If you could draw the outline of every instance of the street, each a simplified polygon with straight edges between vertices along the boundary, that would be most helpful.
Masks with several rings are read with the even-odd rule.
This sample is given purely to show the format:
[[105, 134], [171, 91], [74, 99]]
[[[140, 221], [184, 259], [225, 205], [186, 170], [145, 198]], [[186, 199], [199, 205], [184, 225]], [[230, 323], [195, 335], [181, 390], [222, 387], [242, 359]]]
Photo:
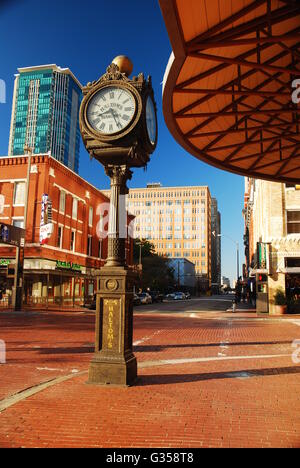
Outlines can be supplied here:
[[170, 312], [174, 313], [179, 312], [195, 312], [216, 311], [224, 312], [232, 306], [232, 302], [234, 298], [234, 295], [217, 295], [209, 297], [210, 296], [205, 297], [205, 296], [197, 298], [194, 297], [190, 299], [182, 300], [166, 300], [162, 303], [155, 303], [146, 305], [142, 305], [135, 307], [135, 312], [164, 313]]
[[93, 352], [95, 313], [91, 311], [80, 309], [73, 312], [50, 312], [0, 313], [1, 328], [0, 339], [6, 344], [6, 364], [0, 364], [0, 447], [232, 447], [300, 447], [300, 384], [299, 347], [294, 340], [300, 340], [300, 316], [279, 317], [257, 316], [252, 310], [244, 310], [234, 313], [230, 311], [231, 297], [225, 296], [195, 299], [136, 307], [134, 311], [134, 327], [133, 344], [138, 363], [138, 380], [134, 386], [126, 388], [86, 385], [88, 368]]

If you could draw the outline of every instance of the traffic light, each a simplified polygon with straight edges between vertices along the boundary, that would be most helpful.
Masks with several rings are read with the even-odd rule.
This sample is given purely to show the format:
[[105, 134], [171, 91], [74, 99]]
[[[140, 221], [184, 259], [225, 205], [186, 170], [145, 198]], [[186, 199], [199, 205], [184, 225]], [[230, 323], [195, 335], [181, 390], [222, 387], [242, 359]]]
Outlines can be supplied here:
[[8, 226], [4, 224], [0, 224], [0, 242], [6, 243], [9, 242], [9, 228]]
[[259, 274], [258, 277], [258, 281], [261, 282], [267, 282], [267, 275], [265, 274]]

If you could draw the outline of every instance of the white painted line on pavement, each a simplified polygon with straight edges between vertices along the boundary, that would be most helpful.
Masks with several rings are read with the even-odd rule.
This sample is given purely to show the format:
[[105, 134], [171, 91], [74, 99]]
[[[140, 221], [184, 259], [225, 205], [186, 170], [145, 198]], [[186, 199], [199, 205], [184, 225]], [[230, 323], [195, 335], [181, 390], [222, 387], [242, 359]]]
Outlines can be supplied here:
[[154, 332], [152, 335], [148, 336], [145, 337], [140, 340], [138, 340], [134, 342], [133, 341], [133, 346], [136, 346], [150, 340], [152, 338], [156, 335], [162, 332], [162, 330], [157, 330], [159, 331]]
[[292, 320], [288, 320], [288, 322], [292, 323], [298, 326], [300, 326], [300, 320], [294, 320], [290, 319]]
[[63, 382], [75, 377], [86, 374], [89, 371], [82, 371], [75, 374], [73, 373], [68, 375], [52, 379], [43, 383], [41, 383], [21, 391], [6, 398], [0, 401], [0, 413], [10, 407], [21, 401], [26, 399], [52, 386]]
[[202, 362], [218, 361], [229, 360], [262, 359], [269, 359], [283, 357], [290, 357], [292, 354], [276, 354], [274, 355], [253, 355], [237, 356], [215, 357], [193, 358], [178, 359], [174, 359], [154, 361], [145, 362], [139, 363], [139, 367], [143, 368], [144, 367], [151, 367], [165, 365], [171, 365]]

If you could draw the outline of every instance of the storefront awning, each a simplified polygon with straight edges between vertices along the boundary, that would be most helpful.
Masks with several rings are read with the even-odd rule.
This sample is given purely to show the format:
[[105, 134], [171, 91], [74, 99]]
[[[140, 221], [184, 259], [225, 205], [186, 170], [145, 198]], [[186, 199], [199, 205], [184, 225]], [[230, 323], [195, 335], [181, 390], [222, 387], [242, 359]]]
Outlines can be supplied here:
[[300, 110], [297, 101], [300, 94], [295, 87], [298, 79], [300, 84], [300, 2], [296, 0], [159, 0], [162, 12], [173, 50], [164, 78], [163, 109], [168, 128], [180, 145], [199, 159], [219, 168], [243, 175], [283, 182], [296, 183], [300, 181]]

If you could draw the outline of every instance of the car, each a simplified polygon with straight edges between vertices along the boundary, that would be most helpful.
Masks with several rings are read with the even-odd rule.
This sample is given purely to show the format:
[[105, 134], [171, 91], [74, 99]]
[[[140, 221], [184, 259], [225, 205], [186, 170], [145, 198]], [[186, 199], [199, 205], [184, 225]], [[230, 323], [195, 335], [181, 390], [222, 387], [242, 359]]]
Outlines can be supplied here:
[[184, 300], [185, 298], [185, 294], [182, 292], [176, 292], [175, 295], [174, 299], [177, 300]]
[[165, 296], [165, 297], [167, 300], [171, 300], [174, 299], [175, 295], [174, 293], [170, 293]]
[[94, 294], [93, 297], [92, 301], [84, 304], [84, 308], [85, 307], [91, 310], [96, 310], [96, 294]]
[[152, 299], [150, 294], [146, 292], [142, 292], [144, 293], [139, 293], [138, 296], [140, 298], [141, 304], [152, 304]]
[[136, 294], [134, 294], [133, 299], [133, 305], [141, 305], [141, 301], [140, 297]]
[[152, 299], [152, 302], [163, 302], [163, 295], [158, 292], [160, 291], [149, 291], [149, 293]]
[[188, 292], [185, 293], [185, 298], [187, 299], [191, 299], [191, 294]]

